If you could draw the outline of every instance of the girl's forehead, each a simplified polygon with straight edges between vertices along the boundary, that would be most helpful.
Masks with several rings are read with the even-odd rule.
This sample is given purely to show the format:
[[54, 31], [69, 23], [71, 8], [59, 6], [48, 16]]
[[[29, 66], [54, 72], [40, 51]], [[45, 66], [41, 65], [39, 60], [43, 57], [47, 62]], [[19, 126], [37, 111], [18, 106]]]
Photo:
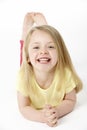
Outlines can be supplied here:
[[37, 35], [42, 34], [50, 34], [44, 30], [42, 30], [36, 29], [38, 30], [34, 30], [32, 33], [32, 35], [37, 34]]
[[[45, 43], [50, 44], [54, 44], [56, 47], [57, 42], [53, 36], [53, 35], [43, 30], [34, 30], [31, 36], [30, 37], [28, 44], [29, 42], [29, 46], [32, 45], [36, 45], [41, 43], [45, 45]], [[52, 36], [51, 37], [51, 35], [52, 35]]]
[[51, 39], [53, 42], [53, 38], [50, 33], [43, 30], [35, 30], [31, 35], [30, 40], [34, 39], [38, 39], [36, 40], [41, 39], [43, 38], [44, 40], [44, 38], [49, 39]]

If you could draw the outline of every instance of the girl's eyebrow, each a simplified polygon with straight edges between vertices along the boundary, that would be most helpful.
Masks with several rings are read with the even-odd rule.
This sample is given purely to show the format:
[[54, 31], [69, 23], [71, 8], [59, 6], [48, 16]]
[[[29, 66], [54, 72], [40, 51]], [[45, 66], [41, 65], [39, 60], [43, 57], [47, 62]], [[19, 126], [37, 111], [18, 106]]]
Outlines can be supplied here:
[[40, 42], [32, 42], [32, 44], [40, 44]]
[[50, 44], [51, 43], [55, 43], [52, 41], [48, 41], [50, 42], [46, 42]]
[[[40, 42], [32, 42], [32, 44], [40, 44]], [[53, 41], [49, 41], [48, 43], [47, 41], [47, 44], [54, 43]]]

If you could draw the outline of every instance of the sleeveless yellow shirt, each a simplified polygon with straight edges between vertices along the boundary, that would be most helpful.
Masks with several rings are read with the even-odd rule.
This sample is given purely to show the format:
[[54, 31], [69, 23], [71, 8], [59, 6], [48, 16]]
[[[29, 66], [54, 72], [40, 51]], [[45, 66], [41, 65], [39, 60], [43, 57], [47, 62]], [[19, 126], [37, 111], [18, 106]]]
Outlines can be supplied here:
[[[42, 89], [38, 84], [36, 81], [37, 80], [32, 79], [32, 83], [35, 84], [32, 86], [34, 86], [30, 92], [29, 91], [26, 84], [25, 79], [24, 80], [21, 73], [18, 74], [16, 88], [17, 88], [17, 92], [18, 91], [26, 97], [30, 97], [29, 98], [31, 102], [31, 106], [32, 106], [37, 109], [39, 109], [43, 108], [46, 104], [51, 104], [49, 105], [55, 106], [59, 105], [63, 99], [65, 94], [68, 93], [73, 90], [76, 86], [76, 84], [74, 80], [73, 79], [71, 72], [67, 69], [66, 74], [65, 80], [62, 85], [62, 89], [59, 90], [61, 91], [58, 90], [57, 85], [53, 86], [52, 85], [48, 88], [46, 89]], [[59, 80], [57, 76], [56, 78], [56, 81]]]

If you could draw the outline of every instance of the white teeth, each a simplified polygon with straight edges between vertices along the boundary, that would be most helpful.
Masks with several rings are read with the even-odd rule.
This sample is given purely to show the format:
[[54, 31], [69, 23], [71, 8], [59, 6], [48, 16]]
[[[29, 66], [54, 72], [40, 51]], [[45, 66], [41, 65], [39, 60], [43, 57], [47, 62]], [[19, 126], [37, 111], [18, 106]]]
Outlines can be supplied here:
[[50, 59], [38, 59], [41, 61], [48, 61]]
[[48, 58], [41, 58], [37, 60], [40, 62], [45, 62], [46, 61], [47, 62], [51, 60]]

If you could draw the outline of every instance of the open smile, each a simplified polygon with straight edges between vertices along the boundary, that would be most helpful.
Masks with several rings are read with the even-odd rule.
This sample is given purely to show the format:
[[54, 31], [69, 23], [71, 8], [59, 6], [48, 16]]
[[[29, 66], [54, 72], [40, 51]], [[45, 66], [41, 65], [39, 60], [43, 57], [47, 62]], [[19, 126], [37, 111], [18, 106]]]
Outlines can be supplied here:
[[46, 57], [41, 57], [43, 58], [39, 58], [36, 60], [40, 63], [45, 64], [51, 61], [51, 59]]

